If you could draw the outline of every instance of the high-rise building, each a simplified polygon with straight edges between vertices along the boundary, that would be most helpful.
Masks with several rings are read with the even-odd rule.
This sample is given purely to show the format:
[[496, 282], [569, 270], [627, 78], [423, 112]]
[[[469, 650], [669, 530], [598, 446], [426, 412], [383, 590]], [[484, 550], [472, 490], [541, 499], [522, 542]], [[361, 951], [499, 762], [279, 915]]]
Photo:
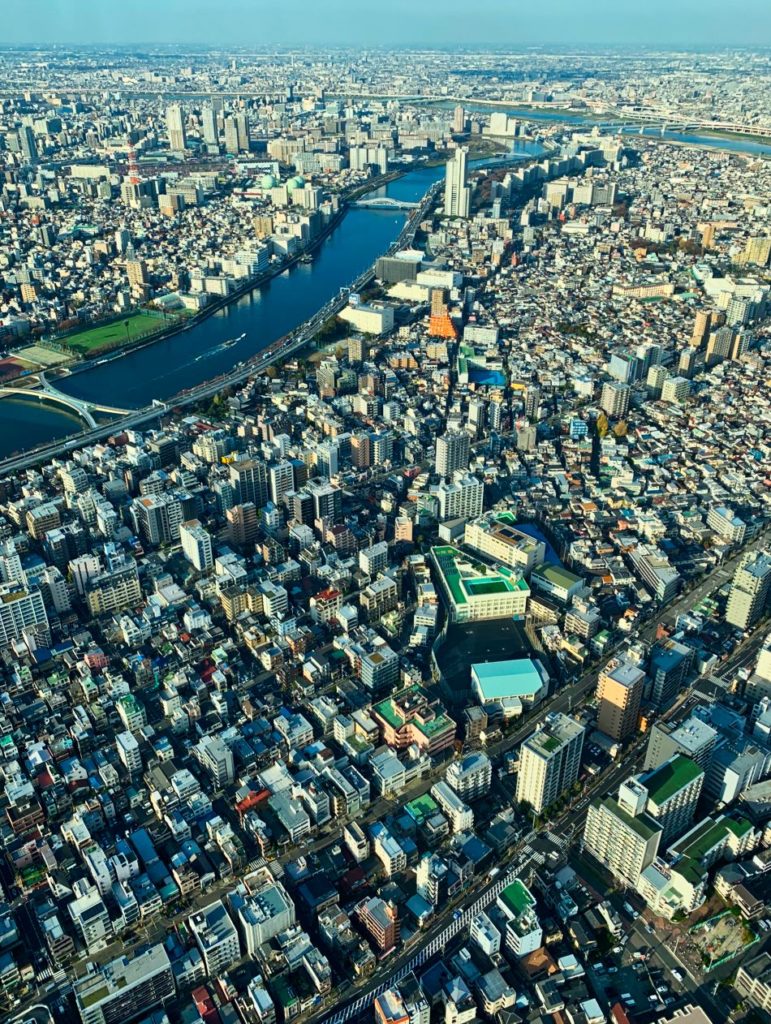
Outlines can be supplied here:
[[596, 694], [599, 705], [597, 724], [599, 730], [616, 740], [622, 741], [636, 731], [645, 677], [645, 672], [631, 662], [621, 658], [613, 658], [599, 674]]
[[616, 419], [624, 417], [629, 411], [631, 390], [629, 385], [625, 383], [605, 382], [602, 388], [600, 406], [609, 417]]
[[680, 754], [676, 754], [659, 766], [638, 776], [635, 781], [645, 790], [645, 811], [662, 827], [662, 841], [665, 842], [683, 832], [692, 821], [705, 776], [701, 767], [693, 760]]
[[186, 147], [186, 139], [183, 108], [178, 104], [172, 104], [167, 107], [166, 112], [166, 124], [170, 150], [173, 152], [183, 152]]
[[235, 777], [233, 753], [225, 742], [217, 735], [205, 735], [193, 748], [193, 752], [200, 763], [210, 776], [217, 788], [221, 788], [232, 783]]
[[684, 684], [695, 657], [693, 649], [672, 639], [658, 640], [651, 650], [649, 659], [648, 672], [652, 682], [649, 701], [657, 708], [662, 709], [669, 707]]
[[546, 716], [543, 726], [524, 742], [520, 749], [520, 763], [517, 781], [517, 800], [526, 802], [538, 813], [553, 803], [578, 779], [585, 731], [584, 727], [573, 719], [561, 713], [552, 713]]
[[224, 122], [224, 135], [225, 149], [228, 154], [237, 154], [239, 151], [239, 143], [238, 130], [236, 120], [233, 116], [226, 116]]
[[454, 108], [453, 121], [453, 132], [456, 134], [461, 134], [465, 132], [466, 124], [466, 113], [464, 108], [462, 105], [458, 105]]
[[746, 244], [742, 259], [742, 262], [756, 264], [761, 267], [767, 267], [771, 258], [771, 235], [757, 236], [749, 238]]
[[180, 528], [180, 539], [183, 552], [188, 561], [200, 572], [207, 572], [213, 567], [213, 556], [211, 536], [198, 520], [191, 520], [182, 524]]
[[268, 499], [268, 477], [266, 464], [262, 460], [248, 459], [243, 459], [230, 464], [229, 472], [230, 480], [234, 486], [239, 503], [252, 502], [258, 510], [265, 505]]
[[726, 611], [726, 621], [742, 630], [746, 630], [757, 622], [766, 610], [771, 590], [771, 555], [765, 552], [749, 552], [743, 555], [738, 565], [730, 588]]
[[120, 562], [114, 562], [107, 571], [101, 571], [92, 575], [87, 575], [83, 581], [83, 588], [90, 614], [95, 617], [123, 610], [135, 606], [140, 602], [142, 593], [136, 562], [131, 558], [126, 557]]
[[525, 415], [529, 420], [537, 419], [540, 404], [541, 394], [540, 388], [535, 385], [527, 385], [525, 396]]
[[274, 504], [278, 506], [283, 504], [285, 495], [294, 489], [294, 470], [291, 462], [285, 460], [269, 466], [269, 479], [270, 497]]
[[470, 435], [464, 431], [449, 431], [436, 441], [435, 469], [437, 474], [443, 477], [449, 477], [457, 470], [468, 469], [470, 454]]
[[46, 642], [50, 639], [49, 626], [41, 591], [36, 587], [29, 588], [26, 584], [10, 583], [1, 583], [0, 588], [0, 651], [15, 641], [28, 636], [39, 642]]
[[181, 524], [184, 518], [182, 504], [177, 496], [169, 492], [158, 494], [152, 494], [135, 499], [130, 508], [137, 532], [141, 533], [147, 543], [153, 545], [169, 544], [179, 540]]
[[691, 344], [694, 348], [699, 349], [704, 348], [709, 334], [711, 319], [711, 311], [699, 310], [696, 314], [691, 340]]
[[644, 764], [644, 770], [655, 769], [678, 753], [691, 758], [706, 772], [709, 766], [713, 750], [715, 749], [718, 733], [710, 724], [692, 715], [682, 725], [663, 721], [654, 723], [651, 729]]
[[466, 185], [467, 163], [468, 150], [459, 146], [452, 158], [447, 162], [445, 176], [445, 189], [444, 210], [445, 216], [467, 218], [470, 211], [470, 187]]
[[481, 515], [483, 505], [484, 483], [472, 474], [458, 470], [453, 473], [451, 482], [443, 481], [435, 491], [438, 504], [438, 519], [443, 522], [450, 520], [462, 518], [471, 519]]
[[203, 139], [207, 147], [218, 148], [218, 138], [216, 112], [210, 104], [203, 107], [202, 116]]
[[175, 994], [175, 982], [169, 958], [163, 945], [159, 944], [147, 949], [130, 960], [124, 956], [94, 969], [74, 982], [73, 987], [76, 1005], [83, 1024], [124, 1024], [146, 1015]]
[[636, 887], [641, 872], [653, 862], [657, 854], [662, 832], [661, 825], [645, 813], [646, 791], [632, 778], [620, 786], [618, 798], [595, 798], [589, 805], [584, 835], [584, 844], [591, 854], [615, 876], [629, 885]]
[[32, 165], [38, 163], [38, 152], [35, 137], [32, 129], [28, 126], [22, 126], [18, 132], [18, 139], [21, 152], [27, 164]]

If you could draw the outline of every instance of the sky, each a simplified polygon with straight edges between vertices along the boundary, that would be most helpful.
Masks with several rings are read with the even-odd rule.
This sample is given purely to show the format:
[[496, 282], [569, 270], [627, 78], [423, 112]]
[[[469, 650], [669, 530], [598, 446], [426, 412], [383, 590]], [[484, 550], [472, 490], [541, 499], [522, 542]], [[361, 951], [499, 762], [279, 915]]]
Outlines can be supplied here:
[[582, 45], [605, 44], [692, 47], [732, 45], [771, 46], [771, 0], [536, 0], [333, 0], [1, 0], [0, 44], [154, 43], [248, 46], [303, 45], [405, 46], [430, 43], [439, 46], [495, 44], [513, 46], [544, 44]]

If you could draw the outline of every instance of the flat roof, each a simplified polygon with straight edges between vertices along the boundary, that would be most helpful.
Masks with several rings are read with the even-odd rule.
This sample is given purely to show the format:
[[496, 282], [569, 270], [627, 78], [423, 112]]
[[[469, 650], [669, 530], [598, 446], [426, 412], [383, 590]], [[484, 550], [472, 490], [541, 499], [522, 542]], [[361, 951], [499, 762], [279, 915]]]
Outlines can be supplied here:
[[512, 883], [501, 891], [499, 898], [509, 910], [517, 916], [520, 916], [534, 906], [535, 900], [527, 887], [519, 879], [515, 879]]
[[471, 673], [476, 682], [483, 700], [492, 700], [515, 696], [522, 697], [537, 693], [544, 685], [544, 681], [534, 660], [530, 658], [515, 659], [480, 663], [471, 665]]
[[533, 569], [533, 573], [547, 580], [555, 585], [568, 589], [576, 584], [581, 582], [582, 578], [574, 574], [565, 568], [544, 562]]
[[682, 789], [703, 774], [701, 767], [689, 758], [682, 755], [677, 755], [652, 771], [640, 777], [640, 782], [647, 788], [649, 799], [658, 806], [671, 798]]

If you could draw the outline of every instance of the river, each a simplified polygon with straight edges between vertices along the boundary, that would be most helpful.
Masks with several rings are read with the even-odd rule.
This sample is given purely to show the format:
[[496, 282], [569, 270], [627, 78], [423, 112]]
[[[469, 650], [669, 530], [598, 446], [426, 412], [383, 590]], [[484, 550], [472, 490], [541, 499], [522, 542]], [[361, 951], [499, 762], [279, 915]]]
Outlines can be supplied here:
[[[297, 264], [190, 329], [56, 383], [59, 389], [80, 399], [99, 401], [121, 408], [139, 408], [155, 399], [164, 399], [226, 371], [238, 362], [248, 358], [310, 317], [385, 252], [404, 226], [407, 212], [351, 208], [317, 251], [312, 264]], [[75, 432], [79, 423], [70, 414], [29, 402], [6, 399], [0, 400], [0, 458]], [[431, 185], [444, 175], [444, 166], [419, 167], [371, 193], [411, 202], [420, 200]], [[521, 143], [508, 159], [525, 159], [543, 152], [540, 146]], [[485, 166], [502, 161], [493, 159], [471, 162]], [[230, 347], [223, 344], [244, 334], [244, 338]], [[41, 414], [35, 421], [35, 409]]]
[[[403, 212], [352, 208], [320, 247], [312, 264], [298, 264], [187, 331], [59, 381], [56, 386], [74, 397], [134, 409], [149, 404], [153, 398], [164, 399], [224, 372], [302, 323], [383, 254], [399, 233], [407, 215]], [[74, 433], [78, 428], [71, 414], [38, 403], [0, 399], [0, 458]], [[416, 168], [372, 194], [416, 202], [444, 173], [444, 166]], [[673, 141], [694, 142], [742, 152], [771, 152], [771, 148], [751, 142], [666, 133], [664, 137]], [[543, 152], [541, 147], [520, 143], [510, 159], [523, 159]], [[471, 162], [471, 166], [487, 166], [500, 160], [490, 159]], [[233, 346], [223, 347], [226, 341], [246, 335]], [[511, 111], [525, 116], [525, 111]]]

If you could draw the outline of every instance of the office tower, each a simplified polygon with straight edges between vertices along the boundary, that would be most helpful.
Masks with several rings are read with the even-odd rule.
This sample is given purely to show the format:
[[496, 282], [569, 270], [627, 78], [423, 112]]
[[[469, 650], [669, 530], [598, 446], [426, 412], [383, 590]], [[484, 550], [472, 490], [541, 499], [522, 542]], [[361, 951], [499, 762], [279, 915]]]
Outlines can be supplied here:
[[76, 1005], [83, 1024], [123, 1024], [145, 1015], [175, 995], [175, 982], [170, 962], [163, 944], [157, 944], [129, 959], [123, 956], [101, 966], [93, 965], [93, 970], [74, 982], [73, 989]]
[[599, 405], [608, 416], [615, 419], [622, 418], [628, 413], [631, 393], [629, 385], [625, 383], [604, 382]]
[[442, 481], [435, 493], [438, 504], [438, 519], [443, 522], [460, 518], [473, 519], [481, 515], [483, 505], [484, 485], [477, 477], [470, 473], [457, 469], [453, 474], [450, 482]]
[[767, 607], [771, 583], [771, 555], [765, 552], [748, 552], [742, 557], [736, 570], [730, 590], [726, 610], [726, 621], [744, 631], [754, 625], [763, 615]]
[[662, 827], [645, 812], [647, 793], [633, 778], [620, 785], [618, 798], [595, 798], [589, 805], [583, 839], [586, 849], [617, 878], [636, 888], [641, 872], [652, 863], [657, 855], [662, 833]]
[[640, 668], [623, 658], [612, 658], [599, 674], [596, 695], [599, 707], [597, 724], [600, 731], [620, 742], [636, 731], [643, 689], [646, 676]]
[[524, 742], [520, 749], [520, 765], [517, 780], [517, 800], [526, 802], [538, 813], [555, 802], [578, 778], [585, 731], [583, 726], [570, 717], [558, 712], [547, 715], [543, 726]]
[[221, 900], [217, 900], [191, 915], [188, 921], [189, 930], [195, 940], [203, 959], [207, 974], [211, 978], [216, 978], [231, 967], [240, 958], [240, 947], [238, 933], [234, 924]]
[[38, 152], [35, 138], [32, 129], [28, 126], [22, 126], [18, 132], [19, 145], [23, 156], [27, 164], [32, 165], [38, 163]]
[[262, 508], [268, 501], [268, 477], [266, 464], [262, 460], [245, 459], [231, 463], [229, 471], [230, 481], [234, 485], [238, 502], [242, 504], [250, 502], [257, 508]]
[[464, 107], [462, 105], [458, 105], [454, 108], [453, 123], [453, 132], [456, 134], [461, 134], [465, 132], [466, 124], [466, 115]]
[[467, 432], [451, 431], [436, 440], [435, 472], [442, 477], [448, 477], [458, 470], [468, 469], [470, 454], [470, 438]]
[[49, 627], [42, 594], [37, 587], [29, 588], [26, 584], [13, 583], [0, 583], [0, 651], [15, 641], [28, 636], [46, 644], [50, 638]]
[[213, 567], [213, 556], [211, 536], [198, 520], [191, 520], [182, 524], [180, 528], [180, 539], [183, 552], [188, 561], [200, 572], [206, 572]]
[[712, 726], [693, 715], [681, 724], [665, 722], [657, 722], [652, 725], [644, 763], [645, 771], [658, 767], [678, 753], [689, 757], [706, 772], [709, 766], [713, 750], [715, 749], [718, 733]]
[[470, 209], [470, 188], [466, 185], [467, 149], [459, 147], [452, 158], [446, 164], [444, 210], [445, 216], [452, 217], [468, 218]]
[[169, 147], [172, 152], [183, 152], [186, 147], [186, 140], [183, 108], [178, 104], [172, 104], [166, 108], [166, 124], [169, 143]]
[[676, 754], [659, 766], [636, 777], [635, 781], [644, 790], [645, 810], [662, 828], [662, 842], [666, 842], [684, 831], [692, 822], [705, 776], [701, 767], [693, 760], [680, 754]]
[[747, 241], [741, 262], [755, 264], [761, 267], [766, 267], [771, 257], [771, 236], [759, 236], [752, 237]]
[[203, 107], [202, 116], [203, 138], [205, 144], [209, 147], [218, 148], [218, 134], [217, 129], [216, 114], [212, 106], [208, 105]]
[[537, 419], [540, 403], [541, 393], [540, 388], [534, 385], [528, 385], [525, 395], [525, 416], [530, 420]]

